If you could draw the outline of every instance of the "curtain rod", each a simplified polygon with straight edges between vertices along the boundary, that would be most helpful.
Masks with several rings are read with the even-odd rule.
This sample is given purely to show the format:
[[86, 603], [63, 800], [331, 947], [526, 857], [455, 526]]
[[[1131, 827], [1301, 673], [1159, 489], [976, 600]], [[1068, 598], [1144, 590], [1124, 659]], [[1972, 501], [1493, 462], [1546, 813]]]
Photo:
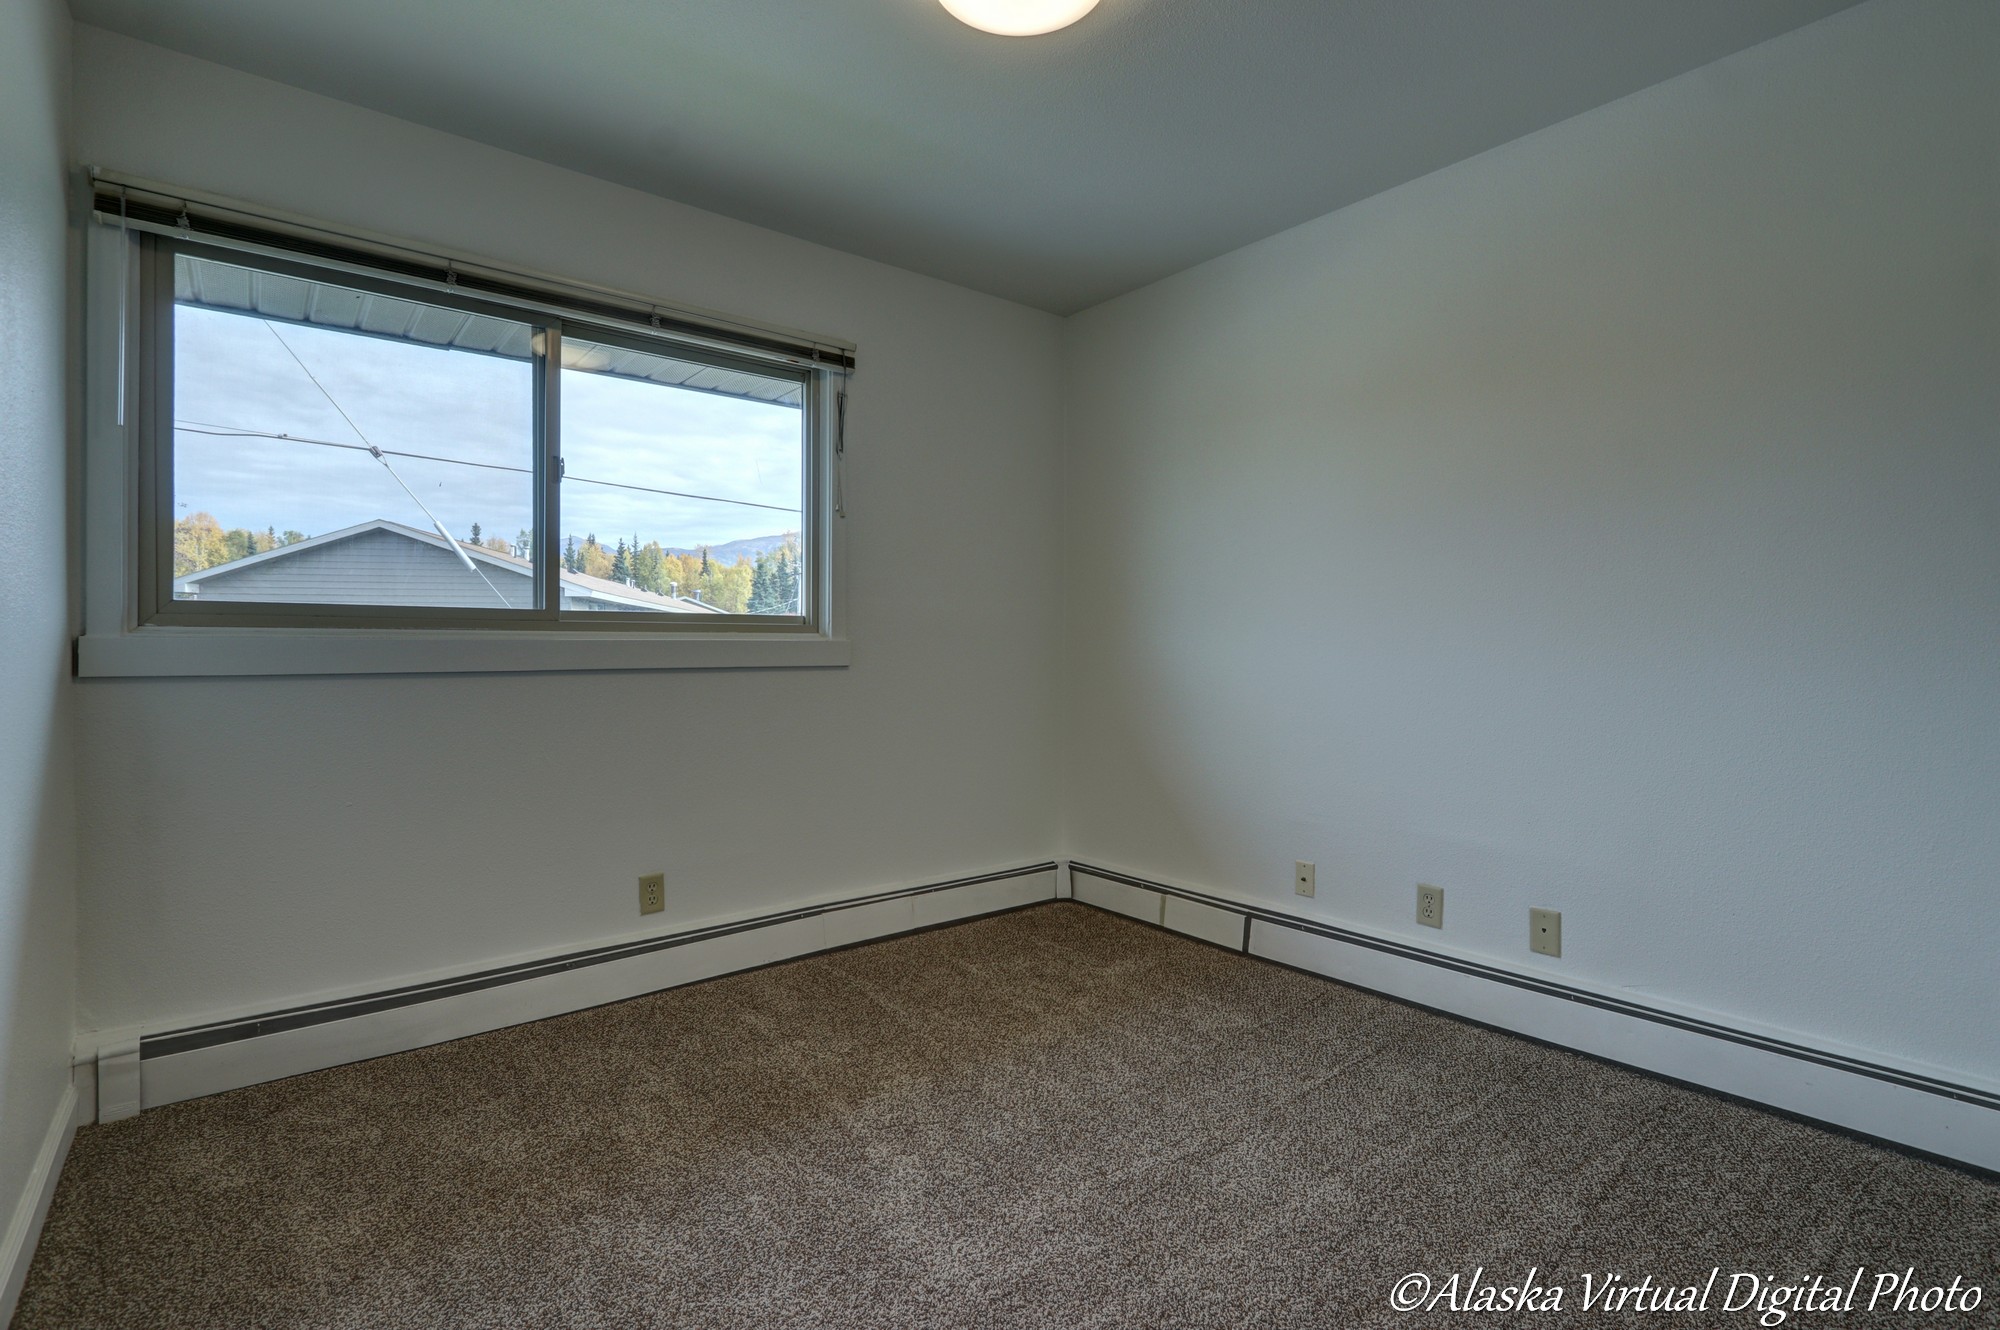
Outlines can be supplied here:
[[515, 303], [602, 317], [663, 332], [722, 338], [731, 346], [745, 344], [800, 358], [820, 367], [852, 372], [856, 364], [854, 343], [777, 325], [748, 321], [702, 308], [655, 300], [625, 291], [356, 229], [344, 229], [243, 201], [93, 167], [88, 169], [93, 209], [100, 221], [152, 232], [234, 240], [382, 269], [436, 285], [499, 298]]

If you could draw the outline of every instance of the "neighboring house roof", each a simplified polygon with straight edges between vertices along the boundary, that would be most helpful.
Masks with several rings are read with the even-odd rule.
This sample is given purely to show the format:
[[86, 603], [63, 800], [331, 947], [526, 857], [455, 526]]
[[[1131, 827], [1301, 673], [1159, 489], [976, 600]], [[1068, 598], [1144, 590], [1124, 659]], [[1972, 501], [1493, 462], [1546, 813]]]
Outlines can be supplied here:
[[[346, 543], [355, 543], [377, 532], [404, 539], [441, 552], [450, 550], [452, 545], [439, 534], [384, 519], [376, 519], [191, 573], [175, 580], [176, 595], [192, 593], [198, 598], [204, 582], [224, 583], [260, 569], [270, 571], [275, 564]], [[608, 610], [629, 610], [690, 614], [719, 614], [725, 611], [692, 599], [661, 595], [637, 587], [589, 575], [564, 571], [559, 576], [565, 603]], [[527, 560], [467, 542], [456, 542], [459, 550], [480, 565], [516, 577], [532, 578], [534, 568]], [[357, 584], [365, 584], [364, 575], [357, 568]]]
[[[725, 611], [693, 599], [662, 595], [628, 584], [587, 574], [564, 571], [560, 576], [567, 598], [615, 602], [628, 606], [662, 611], [719, 614]], [[532, 563], [511, 554], [466, 542], [457, 542], [469, 553], [511, 566], [518, 571], [532, 574]], [[434, 544], [441, 544], [435, 534], [393, 523], [385, 523], [403, 533], [430, 540]]]
[[561, 576], [562, 583], [572, 597], [589, 597], [630, 603], [656, 609], [703, 613], [724, 613], [715, 607], [695, 600], [661, 595], [626, 584], [585, 574], [564, 571]]

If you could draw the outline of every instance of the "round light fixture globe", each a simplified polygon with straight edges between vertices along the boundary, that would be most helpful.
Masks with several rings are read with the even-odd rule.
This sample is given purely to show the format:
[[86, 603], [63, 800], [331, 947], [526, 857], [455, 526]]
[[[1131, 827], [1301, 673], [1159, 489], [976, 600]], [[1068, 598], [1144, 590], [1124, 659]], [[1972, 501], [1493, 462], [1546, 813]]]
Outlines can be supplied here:
[[964, 23], [987, 32], [1010, 36], [1038, 35], [1061, 29], [1078, 21], [1096, 7], [1098, 0], [940, 0], [945, 9]]

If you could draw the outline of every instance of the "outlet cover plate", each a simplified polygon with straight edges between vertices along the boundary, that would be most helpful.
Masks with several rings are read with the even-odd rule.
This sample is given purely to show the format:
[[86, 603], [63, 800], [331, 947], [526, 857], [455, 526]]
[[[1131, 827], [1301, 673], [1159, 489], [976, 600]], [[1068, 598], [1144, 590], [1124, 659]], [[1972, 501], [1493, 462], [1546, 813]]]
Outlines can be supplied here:
[[1316, 864], [1304, 861], [1296, 861], [1294, 880], [1295, 894], [1302, 897], [1314, 897], [1316, 893]]
[[665, 877], [664, 873], [655, 873], [639, 877], [640, 913], [647, 914], [659, 912], [664, 909], [664, 893]]
[[1530, 944], [1532, 952], [1552, 957], [1561, 957], [1561, 912], [1553, 910], [1530, 908]]
[[1444, 925], [1444, 893], [1441, 888], [1420, 883], [1417, 888], [1417, 922], [1422, 925], [1441, 929]]

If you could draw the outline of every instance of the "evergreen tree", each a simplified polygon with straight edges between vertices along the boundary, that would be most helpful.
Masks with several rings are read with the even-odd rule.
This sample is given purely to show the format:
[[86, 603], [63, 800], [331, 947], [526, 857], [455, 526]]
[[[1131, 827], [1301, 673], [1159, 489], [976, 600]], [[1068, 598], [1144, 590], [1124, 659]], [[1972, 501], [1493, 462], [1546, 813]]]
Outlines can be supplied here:
[[635, 540], [632, 568], [635, 584], [656, 594], [668, 594], [668, 580], [666, 555], [657, 541], [650, 542], [643, 547], [638, 547]]
[[481, 524], [475, 522], [471, 525], [470, 532], [471, 543], [475, 545], [483, 545]]
[[780, 585], [781, 613], [796, 614], [800, 612], [801, 604], [802, 563], [796, 538], [788, 538], [785, 544], [779, 547]]
[[759, 555], [754, 564], [752, 587], [748, 602], [748, 612], [760, 614], [794, 614], [799, 612], [801, 580], [801, 564], [796, 538], [788, 534], [782, 544]]
[[752, 588], [746, 611], [753, 614], [773, 614], [782, 612], [778, 586], [778, 571], [772, 550], [757, 555], [753, 570]]
[[562, 559], [564, 570], [573, 573], [581, 572], [581, 559], [574, 536], [569, 536]]
[[626, 542], [622, 537], [618, 542], [612, 564], [611, 579], [626, 584], [632, 583], [632, 572], [631, 563]]

